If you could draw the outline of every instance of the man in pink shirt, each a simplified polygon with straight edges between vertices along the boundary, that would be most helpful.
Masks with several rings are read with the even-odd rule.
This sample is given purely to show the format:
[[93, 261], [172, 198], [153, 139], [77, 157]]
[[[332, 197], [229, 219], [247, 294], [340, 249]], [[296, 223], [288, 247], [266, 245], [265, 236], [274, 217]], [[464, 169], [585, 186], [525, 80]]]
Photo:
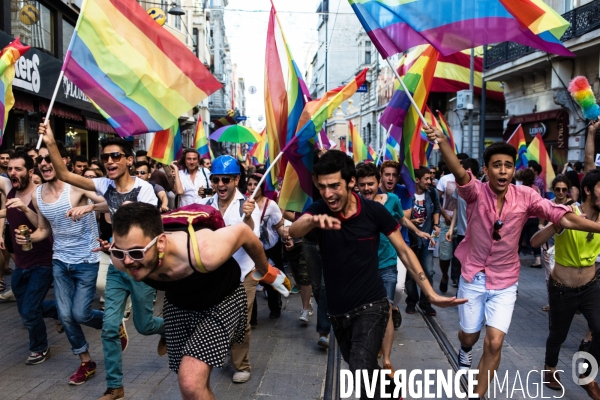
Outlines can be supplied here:
[[442, 156], [450, 170], [454, 174], [460, 195], [467, 203], [468, 224], [464, 239], [454, 253], [462, 265], [458, 297], [467, 298], [468, 302], [459, 306], [460, 329], [458, 335], [461, 345], [458, 362], [461, 369], [471, 368], [472, 347], [478, 340], [485, 321], [487, 326], [482, 356], [478, 366], [480, 380], [474, 391], [481, 397], [486, 393], [489, 382], [485, 377], [492, 379], [500, 363], [503, 340], [509, 328], [516, 297], [520, 266], [518, 243], [522, 229], [529, 216], [539, 217], [563, 228], [600, 233], [600, 224], [584, 219], [572, 213], [570, 208], [550, 202], [528, 187], [510, 184], [515, 172], [516, 149], [505, 142], [492, 143], [484, 152], [484, 172], [488, 178], [488, 182], [482, 183], [464, 170], [442, 132], [436, 128], [424, 129], [430, 141], [437, 140]]

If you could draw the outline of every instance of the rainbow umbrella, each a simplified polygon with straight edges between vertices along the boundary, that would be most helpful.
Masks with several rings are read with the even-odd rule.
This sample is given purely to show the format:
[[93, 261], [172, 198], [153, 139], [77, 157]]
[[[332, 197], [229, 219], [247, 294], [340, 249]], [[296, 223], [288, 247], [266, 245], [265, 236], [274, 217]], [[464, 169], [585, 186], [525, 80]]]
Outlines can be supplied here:
[[230, 125], [220, 128], [210, 135], [210, 139], [214, 140], [218, 142], [241, 143], [256, 143], [262, 140], [261, 135], [250, 128], [238, 125]]

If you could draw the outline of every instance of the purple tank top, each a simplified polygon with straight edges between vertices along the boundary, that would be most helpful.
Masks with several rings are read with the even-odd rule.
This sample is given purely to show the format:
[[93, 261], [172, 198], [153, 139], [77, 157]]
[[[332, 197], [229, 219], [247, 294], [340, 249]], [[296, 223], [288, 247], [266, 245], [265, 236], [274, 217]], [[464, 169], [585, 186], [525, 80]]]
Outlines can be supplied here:
[[[52, 235], [42, 241], [33, 244], [32, 250], [27, 251], [23, 251], [21, 245], [17, 244], [15, 240], [15, 230], [21, 225], [26, 225], [34, 232], [36, 229], [30, 222], [24, 213], [15, 208], [7, 209], [7, 218], [10, 228], [10, 237], [12, 241], [15, 254], [15, 262], [16, 266], [22, 269], [27, 269], [35, 266], [52, 267]], [[13, 188], [7, 195], [7, 199], [15, 198], [17, 190]], [[35, 212], [32, 202], [27, 206]]]

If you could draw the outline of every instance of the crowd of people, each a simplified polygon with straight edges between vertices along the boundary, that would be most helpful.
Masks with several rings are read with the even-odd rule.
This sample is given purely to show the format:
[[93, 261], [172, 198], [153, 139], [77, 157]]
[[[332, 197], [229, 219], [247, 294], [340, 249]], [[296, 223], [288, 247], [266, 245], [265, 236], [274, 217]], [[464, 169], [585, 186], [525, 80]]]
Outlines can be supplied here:
[[[430, 140], [437, 140], [443, 160], [438, 169], [416, 168], [414, 194], [401, 181], [398, 162], [355, 163], [343, 151], [315, 151], [313, 202], [303, 214], [279, 208], [277, 194], [264, 183], [265, 167], [248, 166], [227, 155], [203, 160], [195, 149], [188, 149], [171, 165], [158, 164], [120, 138], [102, 139], [100, 159], [70, 158], [63, 144], [55, 141], [50, 127], [40, 124], [43, 147], [0, 151], [0, 225], [5, 235], [0, 241], [0, 300], [14, 300], [29, 334], [28, 366], [43, 363], [51, 356], [44, 318], [54, 319], [57, 331], [64, 332], [80, 364], [67, 383], [79, 386], [95, 373], [99, 350], [86, 341], [81, 325], [101, 330], [107, 389], [100, 400], [125, 399], [122, 354], [129, 342], [125, 321], [132, 317], [135, 328], [141, 335], [158, 335], [157, 354], [168, 355], [169, 368], [176, 373], [184, 399], [214, 399], [209, 382], [211, 368], [234, 366], [233, 383], [245, 383], [251, 378], [250, 348], [252, 327], [257, 324], [257, 292], [264, 291], [271, 319], [282, 316], [282, 296], [299, 292], [302, 305], [298, 323], [308, 324], [316, 301], [316, 346], [327, 349], [331, 329], [350, 370], [395, 370], [390, 357], [395, 330], [401, 326], [403, 312], [413, 315], [418, 309], [433, 317], [437, 307], [459, 306], [459, 367], [472, 368], [472, 349], [485, 325], [486, 335], [479, 367], [480, 376], [493, 376], [499, 365], [504, 337], [508, 331], [517, 294], [521, 252], [534, 252], [533, 267], [546, 268], [550, 325], [545, 362], [547, 387], [561, 389], [556, 368], [561, 344], [565, 341], [574, 312], [581, 311], [591, 328], [581, 347], [600, 358], [594, 302], [600, 294], [595, 265], [600, 252], [600, 173], [594, 165], [593, 137], [600, 123], [590, 126], [580, 186], [576, 166], [569, 166], [552, 182], [553, 200], [547, 200], [539, 164], [532, 163], [527, 170], [515, 171], [516, 149], [505, 143], [494, 143], [485, 150], [483, 167], [467, 154], [456, 155], [439, 129], [425, 129]], [[164, 291], [163, 318], [153, 315], [157, 290]], [[600, 399], [600, 389], [593, 379], [582, 386], [593, 399]], [[474, 391], [482, 398], [489, 382], [481, 378]], [[434, 255], [439, 258], [441, 277], [434, 280]], [[98, 311], [91, 306], [97, 294], [104, 306]], [[293, 289], [284, 269], [287, 262], [295, 284]], [[11, 274], [11, 289], [7, 291], [3, 276]], [[180, 217], [189, 222], [184, 227], [171, 222]], [[55, 300], [45, 300], [52, 284]], [[456, 297], [446, 295], [450, 285], [456, 289]], [[14, 271], [7, 266], [12, 258], [16, 267]]]

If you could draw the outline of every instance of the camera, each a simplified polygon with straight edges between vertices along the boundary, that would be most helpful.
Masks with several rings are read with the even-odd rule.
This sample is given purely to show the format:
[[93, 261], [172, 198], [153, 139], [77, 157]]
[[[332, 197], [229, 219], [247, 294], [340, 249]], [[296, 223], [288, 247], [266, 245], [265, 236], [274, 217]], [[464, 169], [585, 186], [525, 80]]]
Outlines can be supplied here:
[[213, 195], [213, 189], [211, 188], [204, 188], [204, 195]]

